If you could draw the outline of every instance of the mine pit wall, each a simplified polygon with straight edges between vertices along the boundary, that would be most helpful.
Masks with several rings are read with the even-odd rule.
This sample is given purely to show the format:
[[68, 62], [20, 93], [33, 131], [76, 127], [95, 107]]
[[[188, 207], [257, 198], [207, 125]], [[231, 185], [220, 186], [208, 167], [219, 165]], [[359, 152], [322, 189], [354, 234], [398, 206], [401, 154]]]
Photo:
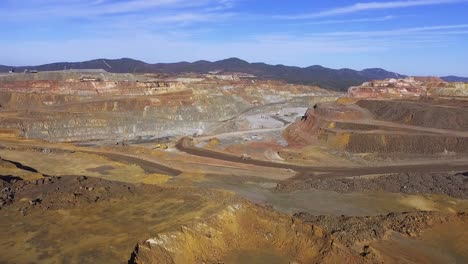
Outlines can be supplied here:
[[427, 103], [415, 101], [391, 100], [360, 100], [356, 104], [372, 113], [377, 120], [387, 121], [410, 125], [433, 128], [447, 129], [461, 131], [468, 131], [468, 111], [467, 102], [461, 101], [458, 107], [451, 105], [446, 106], [442, 105], [427, 104]]
[[156, 138], [191, 135], [211, 130], [217, 126], [224, 120], [237, 116], [249, 106], [245, 103], [221, 97], [210, 101], [211, 103], [202, 106], [156, 107], [142, 107], [136, 111], [124, 111], [93, 113], [46, 113], [27, 121], [22, 124], [27, 138], [37, 138], [52, 141], [81, 141], [105, 139], [133, 139], [139, 137], [152, 137]]
[[12, 82], [21, 81], [58, 81], [79, 80], [84, 77], [88, 78], [99, 79], [103, 81], [144, 81], [148, 78], [144, 75], [140, 75], [120, 73], [110, 73], [103, 70], [77, 71], [69, 70], [71, 71], [44, 71], [36, 73], [18, 73], [5, 75], [1, 76], [0, 81], [8, 81]]
[[319, 140], [324, 142], [331, 147], [354, 153], [406, 153], [429, 154], [440, 154], [449, 152], [460, 153], [468, 153], [468, 138], [464, 137], [456, 137], [441, 135], [400, 134], [378, 133], [347, 132], [341, 131], [330, 130], [324, 129], [318, 136]]
[[11, 92], [0, 91], [0, 110], [17, 110], [22, 109], [44, 107], [54, 105], [78, 103], [85, 99], [85, 98], [77, 96], [60, 95], [52, 94], [39, 94], [33, 93]]
[[[438, 128], [463, 130], [468, 121], [468, 113], [466, 108], [454, 106], [448, 107], [428, 104], [423, 102], [367, 100], [356, 103], [365, 111], [360, 111], [359, 107], [329, 103], [319, 104], [314, 108], [310, 108], [307, 113], [307, 117], [297, 121], [286, 128], [283, 135], [290, 145], [296, 145], [301, 146], [309, 144], [316, 144], [316, 139], [332, 148], [353, 153], [415, 153], [419, 154], [468, 153], [468, 137], [458, 136], [452, 136], [444, 134], [430, 133], [413, 129], [378, 125], [354, 123], [350, 121], [374, 117], [378, 119], [400, 123]], [[428, 117], [426, 111], [431, 111]]]
[[36, 138], [51, 141], [60, 142], [75, 141], [106, 140], [112, 139], [119, 140], [129, 140], [141, 137], [159, 138], [175, 136], [192, 135], [208, 130], [217, 125], [216, 122], [166, 120], [137, 117], [132, 117], [124, 118], [115, 117], [111, 119], [94, 119], [90, 118], [61, 120], [56, 121], [36, 122], [26, 125], [26, 131], [24, 135], [27, 138]]
[[[337, 97], [336, 93], [323, 90], [317, 87], [298, 85], [292, 85], [276, 81], [263, 81], [255, 80], [233, 82], [201, 79], [194, 80], [162, 79], [149, 79], [144, 76], [118, 75], [103, 73], [46, 72], [37, 74], [16, 74], [0, 78], [0, 120], [2, 128], [20, 131], [22, 135], [28, 138], [37, 138], [50, 141], [84, 141], [104, 139], [132, 139], [140, 137], [162, 137], [197, 134], [224, 127], [221, 122], [237, 117], [254, 106], [282, 102], [306, 96], [318, 96]], [[85, 75], [87, 80], [79, 79]]]
[[20, 131], [16, 129], [4, 129], [0, 128], [0, 138], [15, 138], [23, 136], [23, 133]]
[[151, 95], [179, 91], [186, 89], [184, 83], [157, 81], [152, 82], [104, 81], [79, 81], [75, 80], [69, 81], [56, 81], [42, 80], [40, 81], [14, 81], [10, 82], [6, 81], [0, 81], [0, 91], [9, 92], [41, 93], [50, 94], [73, 95], [87, 96], [104, 95]]
[[365, 113], [360, 109], [354, 108], [349, 105], [342, 105], [333, 103], [329, 104], [320, 104], [307, 112], [316, 115], [323, 119], [337, 120], [356, 120], [361, 119], [365, 117]]
[[322, 128], [335, 128], [338, 123], [327, 120], [329, 119], [357, 120], [362, 118], [366, 115], [361, 111], [349, 107], [345, 105], [341, 105], [328, 102], [326, 103], [317, 104], [313, 107], [308, 109], [304, 116], [299, 120], [287, 127], [283, 133], [283, 137], [292, 145], [302, 145], [305, 143], [312, 143], [314, 137], [321, 133]]
[[428, 91], [428, 95], [433, 96], [437, 96], [458, 97], [468, 97], [468, 83], [450, 83], [448, 86], [431, 88]]
[[114, 100], [61, 106], [59, 111], [35, 111], [31, 110], [20, 112], [20, 116], [2, 120], [2, 126], [11, 129], [18, 129], [24, 131], [24, 136], [28, 138], [36, 138], [51, 141], [83, 141], [107, 139], [127, 140], [142, 137], [151, 137], [155, 138], [191, 135], [212, 130], [223, 121], [237, 116], [250, 107], [248, 103], [239, 99], [219, 96], [210, 98], [205, 98], [203, 103], [188, 102], [185, 106], [178, 103], [173, 105], [152, 106], [144, 99]]
[[411, 97], [415, 97], [426, 96], [427, 92], [425, 88], [407, 88], [403, 89], [393, 88], [384, 88], [376, 87], [378, 88], [371, 87], [373, 88], [362, 87], [364, 88], [358, 87], [353, 87], [349, 89], [348, 94], [349, 97], [358, 98], [378, 98], [385, 99], [383, 98], [389, 99], [396, 98]]

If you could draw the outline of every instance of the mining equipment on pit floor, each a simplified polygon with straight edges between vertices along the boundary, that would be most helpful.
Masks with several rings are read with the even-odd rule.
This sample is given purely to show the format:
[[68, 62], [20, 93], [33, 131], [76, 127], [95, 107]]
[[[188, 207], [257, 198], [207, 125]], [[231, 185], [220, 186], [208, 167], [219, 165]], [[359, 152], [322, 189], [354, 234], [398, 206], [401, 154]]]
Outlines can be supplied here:
[[167, 150], [168, 148], [169, 147], [165, 144], [156, 144], [155, 149], [160, 149]]
[[250, 156], [247, 154], [242, 154], [241, 157], [242, 160], [248, 160], [252, 159], [251, 156]]

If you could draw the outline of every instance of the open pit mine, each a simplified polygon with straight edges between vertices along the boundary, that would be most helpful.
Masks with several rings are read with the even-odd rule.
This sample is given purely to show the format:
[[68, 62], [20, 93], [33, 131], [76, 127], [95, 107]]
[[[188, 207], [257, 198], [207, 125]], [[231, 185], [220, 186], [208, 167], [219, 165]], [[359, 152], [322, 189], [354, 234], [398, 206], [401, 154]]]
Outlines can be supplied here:
[[169, 264], [202, 263], [468, 263], [468, 83], [447, 83], [439, 78], [414, 77], [370, 81], [341, 92], [233, 72], [169, 74], [121, 74], [96, 70], [58, 71], [0, 74], [0, 263], [154, 263]]

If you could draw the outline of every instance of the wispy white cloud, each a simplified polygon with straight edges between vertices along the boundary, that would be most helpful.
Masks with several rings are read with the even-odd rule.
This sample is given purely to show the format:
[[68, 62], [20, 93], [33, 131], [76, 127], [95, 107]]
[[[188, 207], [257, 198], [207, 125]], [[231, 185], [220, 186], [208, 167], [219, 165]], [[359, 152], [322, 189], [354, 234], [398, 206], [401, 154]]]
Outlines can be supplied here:
[[181, 23], [188, 24], [198, 22], [205, 22], [222, 21], [226, 19], [236, 15], [235, 13], [225, 13], [203, 12], [183, 12], [181, 13], [152, 17], [141, 22], [146, 23]]
[[178, 7], [187, 4], [187, 1], [179, 0], [135, 0], [131, 1], [126, 1], [109, 3], [105, 2], [99, 2], [94, 4], [95, 8], [86, 11], [94, 14], [100, 15], [109, 14], [116, 14], [133, 12], [140, 11], [146, 9], [158, 7]]
[[312, 21], [302, 22], [299, 24], [304, 25], [316, 25], [335, 24], [354, 23], [375, 22], [379, 22], [393, 20], [397, 18], [398, 17], [391, 15], [387, 15], [389, 16], [378, 17], [366, 18], [346, 19], [330, 20]]
[[[436, 61], [438, 57], [437, 52], [430, 53], [421, 61], [420, 57], [409, 58], [404, 56], [412, 56], [412, 52], [407, 53], [401, 52], [405, 50], [420, 52], [422, 48], [434, 51], [446, 49], [452, 45], [459, 45], [458, 34], [467, 34], [467, 25], [443, 25], [428, 27], [394, 29], [387, 31], [370, 31], [347, 34], [332, 32], [321, 34], [309, 34], [273, 33], [268, 35], [246, 36], [237, 38], [233, 40], [220, 40], [214, 41], [192, 38], [190, 29], [187, 36], [184, 31], [158, 35], [142, 31], [129, 38], [127, 34], [92, 36], [81, 37], [64, 41], [60, 40], [28, 41], [15, 44], [5, 40], [0, 40], [0, 50], [9, 51], [0, 55], [0, 60], [5, 64], [36, 64], [67, 60], [68, 61], [79, 61], [101, 57], [111, 58], [130, 57], [150, 62], [171, 62], [184, 60], [193, 61], [202, 59], [215, 60], [231, 57], [247, 58], [251, 61], [258, 61], [306, 66], [317, 63], [322, 64], [332, 59], [337, 67], [360, 67], [350, 63], [346, 58], [353, 58], [364, 67], [376, 66], [391, 69], [391, 65], [407, 65], [411, 64], [413, 68], [419, 68], [412, 63], [425, 64], [429, 57]], [[461, 62], [456, 64], [461, 58], [452, 56], [449, 60], [445, 55], [441, 55], [451, 66], [456, 65], [450, 73], [462, 75], [466, 69]], [[448, 74], [449, 70], [440, 63], [436, 63], [432, 68]], [[23, 52], [27, 50], [40, 50], [43, 52]], [[297, 61], [298, 53], [303, 60]], [[461, 56], [468, 59], [465, 54]], [[421, 74], [426, 74], [421, 69]], [[334, 66], [329, 64], [324, 66]]]
[[[107, 0], [96, 0], [78, 1], [74, 0], [68, 1], [46, 0], [29, 0], [27, 1], [15, 2], [9, 5], [9, 9], [0, 10], [1, 17], [20, 17], [24, 19], [50, 16], [55, 17], [80, 17], [97, 16], [114, 15], [153, 11], [158, 12], [165, 10], [198, 9], [204, 8], [205, 10], [209, 8], [213, 10], [225, 10], [233, 7], [235, 3], [231, 0], [199, 0], [195, 1], [189, 0], [129, 0], [116, 2], [112, 2]], [[13, 14], [10, 10], [14, 10]]]
[[234, 7], [235, 5], [235, 0], [218, 0], [218, 4], [212, 7], [209, 7], [205, 10], [210, 11], [216, 11], [230, 9]]
[[[383, 31], [329, 32], [304, 35], [287, 33], [276, 33], [239, 38], [233, 41], [210, 41], [198, 40], [191, 38], [192, 31], [175, 31], [171, 34], [155, 35], [143, 31], [129, 39], [127, 34], [86, 38], [73, 39], [66, 41], [34, 41], [14, 44], [0, 41], [0, 50], [11, 50], [10, 54], [15, 54], [20, 62], [22, 55], [21, 50], [28, 50], [33, 47], [38, 50], [51, 51], [49, 52], [28, 54], [24, 60], [30, 59], [41, 62], [51, 62], [65, 59], [78, 61], [98, 57], [116, 58], [121, 57], [130, 57], [157, 62], [164, 61], [168, 62], [181, 60], [218, 59], [234, 56], [246, 58], [255, 58], [259, 61], [271, 61], [271, 53], [279, 61], [288, 61], [300, 54], [308, 55], [313, 54], [343, 55], [350, 54], [370, 54], [389, 51], [397, 49], [420, 49], [422, 44], [426, 47], [445, 46], [453, 41], [450, 35], [468, 35], [468, 23], [459, 25], [443, 25], [428, 27], [403, 28]], [[70, 53], [70, 50], [80, 50], [80, 53]], [[158, 52], [154, 53], [155, 46]], [[451, 29], [456, 31], [446, 31]]]
[[[438, 34], [445, 34], [446, 30], [457, 29], [463, 29], [468, 28], [468, 24], [458, 24], [454, 25], [443, 25], [420, 27], [403, 28], [386, 30], [366, 31], [341, 31], [337, 32], [315, 33], [320, 35], [337, 36], [391, 36], [407, 34], [414, 34], [424, 32], [430, 32], [431, 35]], [[460, 31], [461, 33], [464, 31]]]
[[[394, 54], [410, 55], [433, 49], [427, 56], [437, 57], [440, 49], [441, 57], [450, 52], [449, 45], [459, 46], [466, 42], [468, 34], [468, 23], [449, 19], [437, 25], [421, 27], [417, 25], [428, 25], [430, 20], [410, 19], [394, 10], [394, 15], [377, 16], [366, 12], [365, 16], [338, 16], [371, 10], [387, 10], [416, 6], [425, 6], [464, 2], [460, 0], [415, 0], [359, 3], [348, 6], [329, 9], [319, 12], [280, 17], [292, 20], [286, 21], [273, 19], [238, 6], [238, 0], [122, 0], [118, 1], [110, 0], [0, 0], [0, 15], [12, 30], [0, 38], [0, 61], [4, 64], [34, 64], [66, 60], [78, 61], [100, 57], [131, 57], [151, 62], [167, 62], [204, 59], [213, 60], [229, 57], [238, 57], [274, 63], [306, 64], [334, 60], [352, 67], [344, 58], [354, 57], [355, 61], [375, 67], [361, 57], [380, 63], [383, 54], [391, 54], [386, 61], [393, 61]], [[293, 25], [349, 24], [342, 27], [326, 26], [301, 28]], [[15, 28], [19, 28], [32, 34], [23, 33], [19, 37], [15, 32]], [[399, 23], [371, 23], [382, 21], [395, 21]], [[458, 54], [451, 64], [460, 60]], [[24, 52], [30, 50], [41, 50], [41, 52]], [[459, 68], [466, 69], [465, 61]], [[10, 4], [15, 8], [2, 8]], [[407, 64], [403, 57], [403, 65]]]
[[[59, 23], [73, 28], [88, 35], [111, 35], [135, 32], [153, 32], [170, 35], [182, 28], [199, 24], [203, 27], [202, 30], [210, 30], [209, 23], [221, 23], [237, 15], [232, 11], [237, 0], [126, 0], [122, 1], [100, 0], [25, 0], [23, 1], [11, 1], [0, 3], [0, 16], [8, 23], [21, 26], [27, 23], [33, 26], [40, 23], [51, 24], [52, 28]], [[199, 32], [200, 29], [192, 28], [193, 32]], [[188, 31], [182, 35], [190, 35]], [[75, 19], [81, 19], [78, 24]], [[39, 31], [43, 30], [38, 27]]]
[[373, 2], [357, 3], [352, 5], [340, 7], [335, 8], [316, 12], [299, 14], [291, 15], [287, 15], [275, 16], [275, 18], [284, 19], [296, 20], [317, 18], [333, 16], [348, 14], [371, 10], [379, 10], [392, 9], [412, 7], [436, 5], [451, 4], [463, 2], [467, 2], [467, 0], [410, 0], [406, 1], [399, 1], [377, 2]]

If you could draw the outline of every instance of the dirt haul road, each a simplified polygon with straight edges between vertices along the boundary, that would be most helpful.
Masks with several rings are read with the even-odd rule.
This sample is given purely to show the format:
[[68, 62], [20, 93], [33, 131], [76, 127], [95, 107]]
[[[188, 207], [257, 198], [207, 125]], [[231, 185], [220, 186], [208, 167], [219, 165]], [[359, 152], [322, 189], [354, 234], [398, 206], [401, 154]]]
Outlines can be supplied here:
[[[66, 151], [81, 152], [83, 153], [99, 155], [118, 162], [122, 162], [130, 164], [134, 164], [140, 166], [145, 172], [150, 173], [156, 173], [163, 174], [171, 176], [176, 176], [181, 175], [182, 171], [165, 165], [148, 160], [144, 159], [131, 155], [127, 155], [120, 153], [99, 151], [95, 150], [85, 150], [81, 148], [77, 149], [64, 147], [49, 147], [48, 150], [53, 152], [58, 151]], [[29, 144], [14, 144], [3, 142], [0, 145], [0, 150], [5, 149], [19, 147], [24, 147], [41, 150], [44, 146], [33, 145]]]
[[[297, 177], [306, 178], [310, 176], [317, 178], [322, 178], [354, 176], [377, 174], [396, 173], [427, 172], [468, 171], [468, 162], [448, 162], [446, 161], [438, 163], [406, 165], [385, 166], [375, 167], [331, 167], [303, 166], [262, 160], [250, 159], [243, 160], [238, 156], [226, 153], [215, 151], [194, 147], [193, 143], [193, 139], [187, 137], [182, 139], [175, 145], [178, 150], [192, 155], [237, 163], [242, 164], [246, 164], [264, 167], [293, 170], [297, 172]], [[183, 172], [156, 162], [144, 159], [131, 155], [99, 151], [65, 148], [55, 147], [57, 148], [50, 148], [51, 151], [74, 151], [100, 155], [116, 161], [139, 165], [147, 172], [156, 173], [162, 173], [173, 176], [179, 175]], [[28, 144], [0, 144], [0, 149], [5, 148], [18, 146], [41, 149], [41, 147]]]
[[372, 167], [329, 167], [303, 166], [291, 164], [279, 163], [269, 161], [253, 159], [242, 159], [241, 157], [226, 153], [210, 150], [195, 147], [193, 143], [193, 139], [185, 137], [180, 140], [176, 145], [176, 148], [181, 151], [192, 155], [222, 160], [232, 162], [266, 167], [295, 170], [299, 176], [305, 176], [317, 173], [326, 177], [335, 176], [339, 177], [391, 173], [416, 172], [435, 172], [458, 171], [464, 171], [468, 170], [468, 162], [446, 162], [425, 164], [403, 165]]

